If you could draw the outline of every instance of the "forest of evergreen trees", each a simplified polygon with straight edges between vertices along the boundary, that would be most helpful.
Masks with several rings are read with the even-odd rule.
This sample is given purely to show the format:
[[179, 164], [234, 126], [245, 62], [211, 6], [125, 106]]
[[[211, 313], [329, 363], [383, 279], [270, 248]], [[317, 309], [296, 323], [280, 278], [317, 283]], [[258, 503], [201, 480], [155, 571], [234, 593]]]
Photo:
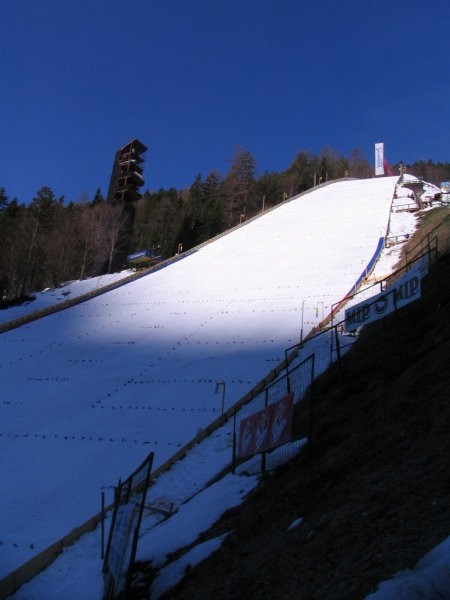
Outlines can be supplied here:
[[[228, 174], [213, 172], [204, 177], [198, 175], [188, 189], [178, 190], [173, 188], [156, 191], [145, 191], [137, 205], [129, 252], [150, 249], [165, 257], [173, 256], [181, 242], [185, 251], [284, 200], [323, 182], [345, 177], [358, 178], [373, 177], [373, 169], [360, 150], [354, 150], [347, 159], [334, 149], [326, 147], [319, 155], [301, 150], [285, 171], [257, 173], [256, 161], [247, 150], [237, 150]], [[63, 197], [56, 197], [50, 187], [42, 187], [26, 205], [14, 198], [10, 198], [4, 188], [0, 187], [0, 306], [5, 306], [23, 299], [32, 291], [58, 287], [63, 282], [99, 275], [111, 271], [115, 249], [120, 241], [122, 213], [121, 207], [107, 204], [99, 187], [93, 197], [65, 203]], [[417, 162], [407, 167], [406, 171], [434, 184], [450, 179], [450, 163], [435, 163], [430, 160]], [[397, 164], [392, 167], [395, 174], [399, 172]]]

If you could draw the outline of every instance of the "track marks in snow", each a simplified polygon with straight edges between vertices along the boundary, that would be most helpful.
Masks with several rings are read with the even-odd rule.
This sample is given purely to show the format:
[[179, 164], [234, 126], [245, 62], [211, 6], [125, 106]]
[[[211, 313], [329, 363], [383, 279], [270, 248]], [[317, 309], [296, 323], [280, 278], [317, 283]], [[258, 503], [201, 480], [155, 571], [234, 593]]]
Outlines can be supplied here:
[[129, 437], [117, 437], [105, 435], [90, 436], [78, 434], [50, 433], [22, 433], [0, 432], [0, 439], [27, 439], [30, 441], [45, 441], [50, 442], [56, 440], [63, 442], [69, 442], [116, 443], [138, 445], [152, 445], [162, 447], [182, 447], [184, 443], [180, 442], [151, 440], [140, 440]]

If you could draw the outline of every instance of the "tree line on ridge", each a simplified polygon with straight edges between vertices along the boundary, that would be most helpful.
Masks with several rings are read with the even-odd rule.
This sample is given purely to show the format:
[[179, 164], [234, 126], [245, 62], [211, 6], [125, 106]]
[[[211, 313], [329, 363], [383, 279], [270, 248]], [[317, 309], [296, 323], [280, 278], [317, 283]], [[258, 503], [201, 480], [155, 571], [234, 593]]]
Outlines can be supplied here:
[[[180, 246], [187, 250], [281, 202], [286, 199], [327, 181], [346, 177], [355, 178], [373, 178], [373, 168], [360, 150], [355, 149], [347, 159], [334, 149], [327, 147], [318, 155], [302, 149], [285, 171], [258, 174], [255, 158], [246, 150], [237, 150], [228, 173], [224, 176], [215, 170], [203, 178], [199, 173], [189, 188], [179, 190], [172, 188], [155, 191], [146, 190], [136, 204], [135, 216], [129, 243], [129, 253], [149, 248], [165, 258], [175, 254]], [[58, 287], [64, 282], [103, 274], [111, 271], [115, 251], [123, 234], [122, 221], [122, 207], [109, 205], [98, 187], [93, 197], [65, 203], [63, 196], [57, 198], [49, 186], [43, 186], [28, 204], [21, 203], [15, 198], [10, 198], [4, 188], [0, 187], [0, 308], [22, 300], [33, 291]], [[450, 163], [435, 163], [430, 160], [413, 163], [406, 171], [437, 185], [441, 181], [450, 179]], [[399, 165], [393, 165], [393, 171], [398, 172]]]

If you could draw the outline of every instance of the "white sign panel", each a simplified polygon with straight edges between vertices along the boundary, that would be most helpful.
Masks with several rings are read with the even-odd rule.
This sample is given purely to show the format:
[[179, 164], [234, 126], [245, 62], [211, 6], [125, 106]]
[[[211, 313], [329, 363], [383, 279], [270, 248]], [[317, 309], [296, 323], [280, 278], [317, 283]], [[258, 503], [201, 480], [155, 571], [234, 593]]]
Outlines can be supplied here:
[[384, 143], [376, 143], [375, 146], [375, 176], [382, 175], [384, 175]]
[[421, 294], [421, 280], [428, 271], [428, 257], [418, 260], [416, 266], [399, 279], [391, 286], [381, 293], [370, 298], [345, 310], [345, 332], [354, 332], [360, 327], [369, 323], [377, 320], [393, 312], [396, 308], [400, 308], [413, 301], [420, 298]]

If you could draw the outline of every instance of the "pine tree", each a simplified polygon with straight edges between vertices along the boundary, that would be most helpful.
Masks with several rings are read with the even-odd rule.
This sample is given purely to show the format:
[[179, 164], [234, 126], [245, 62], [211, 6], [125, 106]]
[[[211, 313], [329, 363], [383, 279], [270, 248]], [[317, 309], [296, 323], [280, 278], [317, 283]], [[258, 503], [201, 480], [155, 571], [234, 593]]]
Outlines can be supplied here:
[[7, 194], [5, 189], [2, 187], [0, 187], [0, 215], [4, 212], [7, 207], [9, 202], [9, 198]]
[[277, 204], [283, 199], [283, 178], [281, 174], [273, 172], [266, 171], [256, 182], [257, 197], [261, 200], [261, 211]]
[[95, 193], [93, 200], [92, 199], [91, 205], [94, 206], [105, 202], [105, 198], [102, 193], [100, 187], [98, 187]]
[[283, 174], [284, 184], [284, 189], [283, 193], [287, 197], [291, 197], [314, 186], [319, 168], [319, 162], [317, 158], [313, 153], [303, 150], [301, 150], [297, 155], [294, 160], [288, 168]]
[[348, 176], [355, 178], [368, 178], [373, 176], [373, 168], [368, 162], [362, 150], [356, 147], [351, 153], [348, 160]]
[[224, 195], [224, 213], [228, 228], [232, 227], [256, 212], [257, 201], [255, 180], [256, 164], [252, 155], [246, 150], [238, 149], [235, 155], [234, 160], [229, 172], [225, 178], [222, 186], [222, 190]]
[[203, 214], [202, 225], [199, 231], [199, 243], [211, 238], [222, 232], [225, 228], [223, 210], [223, 200], [220, 183], [220, 176], [218, 172], [212, 171], [206, 178], [201, 189], [201, 194], [203, 206]]

